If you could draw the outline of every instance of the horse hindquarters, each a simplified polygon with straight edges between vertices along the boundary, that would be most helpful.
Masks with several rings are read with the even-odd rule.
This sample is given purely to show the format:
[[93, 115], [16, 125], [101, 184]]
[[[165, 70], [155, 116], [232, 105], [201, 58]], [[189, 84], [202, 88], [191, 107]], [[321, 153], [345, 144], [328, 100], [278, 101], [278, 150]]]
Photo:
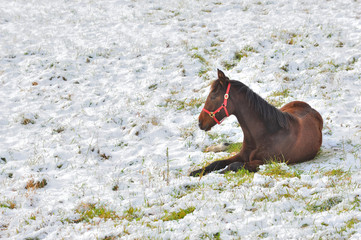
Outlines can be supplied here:
[[321, 116], [316, 110], [312, 109], [308, 114], [299, 119], [299, 133], [294, 147], [293, 148], [293, 154], [294, 156], [290, 162], [290, 163], [294, 163], [307, 161], [313, 159], [317, 154], [322, 144], [322, 135], [323, 121]]

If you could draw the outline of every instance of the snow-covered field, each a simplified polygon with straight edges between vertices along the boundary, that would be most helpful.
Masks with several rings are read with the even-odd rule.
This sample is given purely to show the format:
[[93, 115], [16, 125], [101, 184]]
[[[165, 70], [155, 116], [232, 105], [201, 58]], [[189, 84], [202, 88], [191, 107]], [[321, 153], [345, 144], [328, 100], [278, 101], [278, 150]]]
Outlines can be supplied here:
[[[118, 0], [96, 1], [88, 0], [62, 1], [0, 0], [0, 238], [5, 239], [332, 239], [361, 239], [361, 0], [269, 0], [220, 1], [192, 0], [159, 1], [155, 0]], [[293, 100], [304, 100], [320, 112], [324, 119], [323, 142], [321, 152], [315, 160], [297, 165], [269, 164], [256, 174], [242, 173], [224, 175], [213, 173], [200, 178], [187, 177], [190, 171], [229, 154], [204, 152], [205, 147], [224, 142], [240, 142], [244, 136], [234, 116], [206, 133], [197, 128], [197, 119], [218, 67], [232, 79], [240, 80], [261, 96], [278, 106]]]

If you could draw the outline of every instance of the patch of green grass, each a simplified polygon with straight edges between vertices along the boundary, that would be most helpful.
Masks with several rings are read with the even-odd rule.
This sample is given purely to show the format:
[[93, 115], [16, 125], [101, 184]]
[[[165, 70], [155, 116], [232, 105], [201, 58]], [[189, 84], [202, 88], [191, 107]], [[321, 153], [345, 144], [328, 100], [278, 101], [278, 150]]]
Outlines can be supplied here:
[[336, 64], [334, 60], [331, 60], [327, 62], [327, 64], [333, 67], [334, 67], [335, 70], [340, 67], [342, 66], [340, 64]]
[[194, 98], [187, 100], [187, 99], [184, 101], [177, 101], [177, 103], [176, 103], [178, 107], [177, 110], [180, 110], [188, 108], [195, 108], [193, 107], [199, 108], [204, 102], [205, 101], [201, 98]]
[[75, 213], [79, 214], [80, 215], [77, 219], [73, 220], [71, 220], [68, 218], [63, 221], [71, 223], [77, 223], [84, 222], [89, 223], [95, 218], [99, 218], [105, 220], [103, 221], [112, 220], [114, 221], [119, 220], [126, 220], [130, 222], [135, 220], [139, 221], [143, 215], [140, 210], [140, 209], [132, 207], [132, 206], [123, 212], [123, 215], [118, 215], [115, 211], [107, 209], [104, 205], [100, 205], [89, 203], [82, 203], [75, 209]]
[[215, 145], [209, 146], [204, 149], [204, 152], [222, 152], [235, 153], [240, 152], [241, 149], [243, 144], [242, 142], [238, 142], [234, 143], [222, 143]]
[[149, 86], [148, 89], [151, 90], [156, 90], [158, 86], [158, 84], [153, 84]]
[[211, 47], [218, 47], [220, 44], [216, 42], [212, 41], [214, 42], [211, 42]]
[[345, 223], [346, 228], [350, 229], [354, 227], [354, 225], [360, 222], [361, 221], [357, 218], [354, 217], [352, 218], [346, 222]]
[[347, 64], [337, 64], [336, 65], [335, 60], [331, 59], [333, 60], [330, 60], [325, 63], [320, 63], [319, 65], [320, 69], [319, 73], [324, 73], [329, 72], [333, 73], [344, 70], [348, 70], [348, 71], [353, 69], [353, 67]]
[[315, 203], [307, 205], [306, 210], [307, 210], [314, 213], [318, 212], [322, 212], [330, 210], [333, 207], [342, 202], [342, 199], [339, 197], [332, 197], [319, 204], [317, 203]]
[[[334, 157], [335, 156], [335, 152], [331, 149], [320, 148], [320, 149], [316, 155], [314, 159], [318, 159], [322, 158], [323, 159], [327, 159], [331, 157]], [[326, 129], [328, 128], [326, 127], [325, 127]], [[330, 131], [332, 131], [331, 129]]]
[[289, 33], [289, 36], [287, 40], [286, 41], [287, 44], [292, 45], [296, 44], [298, 36], [299, 37], [301, 36], [295, 33]]
[[278, 108], [282, 107], [285, 103], [286, 102], [282, 99], [278, 99], [272, 98], [267, 97], [266, 100], [267, 102], [277, 108]]
[[287, 87], [286, 89], [284, 89], [281, 91], [277, 91], [271, 92], [273, 93], [269, 96], [274, 97], [282, 97], [284, 98], [289, 97], [290, 91]]
[[233, 143], [229, 144], [226, 150], [226, 152], [231, 153], [235, 152], [239, 152], [241, 150], [243, 143], [241, 142], [235, 142], [237, 143]]
[[198, 75], [199, 77], [203, 77], [203, 79], [208, 80], [209, 80], [208, 72], [211, 70], [209, 67], [205, 67], [203, 65], [199, 71], [198, 70]]
[[192, 56], [192, 58], [197, 59], [203, 64], [206, 65], [208, 65], [208, 63], [206, 59], [201, 55], [198, 53], [194, 53]]
[[286, 163], [273, 160], [271, 160], [270, 163], [266, 164], [264, 170], [259, 172], [259, 173], [263, 175], [276, 177], [287, 178], [293, 178], [295, 177], [300, 178], [300, 173], [294, 170], [293, 171], [289, 168], [287, 167]]
[[259, 239], [267, 238], [269, 235], [269, 233], [265, 232], [263, 232], [261, 233], [257, 236]]
[[[354, 217], [353, 218], [345, 222], [345, 225], [340, 228], [341, 229], [336, 228], [336, 232], [340, 234], [341, 235], [343, 235], [343, 233], [349, 231], [347, 230], [351, 229], [355, 227], [353, 226], [361, 221]], [[348, 238], [352, 237], [350, 236], [356, 233], [356, 231], [350, 231], [349, 235], [348, 233]]]
[[0, 202], [0, 208], [2, 208], [15, 209], [16, 207], [16, 206], [15, 202], [9, 200], [5, 202]]
[[250, 55], [248, 54], [252, 52], [256, 53], [257, 52], [252, 46], [248, 45], [247, 45], [240, 50], [235, 52], [232, 60], [230, 61], [223, 61], [222, 64], [228, 71], [236, 66], [237, 66], [238, 62], [239, 62], [244, 58], [248, 57]]
[[142, 214], [139, 208], [135, 208], [131, 206], [126, 210], [124, 211], [122, 217], [121, 215], [121, 219], [124, 219], [129, 221], [130, 222], [134, 220], [139, 221], [141, 219], [142, 215]]
[[231, 61], [223, 61], [222, 63], [223, 67], [227, 70], [229, 70], [235, 67], [236, 65], [237, 67], [237, 62]]
[[103, 219], [106, 221], [110, 219], [112, 220], [119, 219], [121, 218], [114, 211], [106, 209], [106, 207], [102, 205], [98, 206], [95, 204], [85, 203], [81, 203], [75, 211], [77, 213], [81, 216], [77, 219], [72, 221], [70, 221], [75, 223], [84, 222], [89, 222], [95, 217]]
[[347, 172], [341, 169], [333, 169], [323, 173], [324, 175], [329, 177], [329, 179], [327, 187], [334, 187], [342, 185], [346, 185], [351, 184], [351, 173], [349, 172]]
[[[202, 55], [197, 52], [193, 54], [192, 55], [191, 57], [198, 60], [202, 65], [201, 69], [198, 71], [198, 75], [199, 77], [203, 77], [206, 81], [207, 80], [209, 79], [208, 72], [212, 69], [208, 66], [210, 65], [208, 61]], [[207, 53], [206, 50], [205, 53]]]
[[336, 47], [338, 48], [342, 48], [344, 45], [344, 43], [340, 41], [337, 41]]
[[271, 93], [268, 97], [266, 97], [267, 102], [269, 102], [271, 104], [276, 107], [281, 107], [285, 102], [285, 98], [289, 97], [290, 95], [290, 90], [287, 88], [280, 91], [275, 91]]
[[323, 156], [325, 152], [322, 148], [320, 148], [316, 155], [314, 159], [316, 159]]
[[101, 240], [116, 240], [121, 238], [121, 234], [117, 235], [119, 236], [114, 235], [106, 236], [105, 237], [100, 239]]
[[194, 125], [193, 125], [189, 127], [180, 128], [179, 131], [180, 129], [180, 136], [184, 139], [186, 139], [190, 137], [194, 137], [194, 134], [195, 130], [196, 130]]
[[347, 172], [341, 169], [334, 169], [327, 171], [323, 174], [326, 176], [331, 176], [340, 177], [338, 178], [345, 176], [350, 175], [350, 172]]
[[246, 51], [241, 51], [243, 50], [235, 52], [234, 56], [234, 60], [241, 61], [242, 58], [247, 57], [248, 57], [248, 55]]
[[360, 207], [361, 200], [360, 200], [358, 195], [356, 195], [353, 201], [352, 201], [349, 203], [353, 206], [349, 209], [355, 210], [355, 209]]
[[289, 64], [286, 64], [282, 66], [281, 65], [280, 69], [286, 72], [290, 71], [289, 70]]
[[293, 191], [290, 192], [290, 188], [285, 188], [286, 192], [285, 193], [277, 192], [273, 193], [275, 194], [263, 193], [263, 196], [260, 196], [254, 199], [255, 202], [264, 202], [262, 201], [269, 202], [275, 202], [280, 201], [283, 199], [299, 199], [300, 197], [299, 195], [292, 193]]
[[282, 30], [279, 32], [275, 33], [271, 35], [271, 38], [275, 39], [290, 45], [294, 45], [298, 42], [297, 40], [302, 37], [300, 34], [288, 31], [289, 30]]
[[179, 199], [193, 192], [194, 192], [202, 187], [202, 185], [196, 184], [189, 184], [185, 185], [181, 188], [175, 188], [170, 195], [175, 198], [178, 199]]
[[161, 218], [163, 221], [171, 221], [183, 219], [186, 215], [193, 213], [195, 209], [196, 208], [192, 206], [185, 209], [181, 209], [178, 211], [172, 212], [168, 213], [170, 212], [165, 211], [165, 215]]
[[60, 133], [65, 131], [65, 128], [63, 127], [59, 127], [55, 129], [53, 129], [54, 134], [55, 133]]
[[225, 134], [221, 134], [209, 132], [206, 132], [206, 133], [211, 140], [216, 141], [219, 143], [223, 142], [227, 142], [227, 138], [229, 137]]
[[257, 52], [252, 46], [248, 45], [246, 45], [242, 50], [235, 52], [234, 57], [233, 59], [237, 61], [241, 61], [242, 58], [247, 57], [248, 57], [249, 53], [253, 52], [255, 53]]
[[228, 172], [224, 174], [224, 176], [227, 180], [227, 181], [231, 183], [235, 183], [236, 186], [239, 186], [246, 182], [251, 182], [254, 176], [254, 173], [247, 171], [249, 170], [243, 169], [241, 169], [236, 172]]
[[178, 109], [176, 110], [181, 110], [193, 108], [195, 107], [198, 108], [203, 104], [205, 100], [202, 98], [194, 98], [181, 100], [177, 100], [173, 98], [170, 97], [164, 100], [164, 104], [160, 105], [157, 106], [160, 107], [170, 107]]
[[205, 233], [200, 236], [200, 239], [204, 239], [215, 240], [219, 240], [221, 239], [220, 234], [220, 232], [215, 232], [217, 233], [210, 233], [212, 234]]
[[209, 68], [201, 68], [198, 72], [198, 76], [201, 77], [206, 74], [209, 70]]
[[193, 98], [185, 102], [185, 106], [193, 108], [194, 107], [199, 108], [204, 103], [204, 99], [200, 98]]

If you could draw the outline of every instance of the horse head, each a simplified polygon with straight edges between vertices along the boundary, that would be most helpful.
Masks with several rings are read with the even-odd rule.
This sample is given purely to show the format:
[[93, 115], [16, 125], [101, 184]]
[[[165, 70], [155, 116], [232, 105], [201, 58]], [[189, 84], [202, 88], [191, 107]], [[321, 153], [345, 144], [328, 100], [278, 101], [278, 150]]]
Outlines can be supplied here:
[[199, 127], [203, 130], [208, 131], [216, 124], [220, 124], [224, 118], [228, 117], [231, 113], [230, 111], [231, 107], [228, 103], [229, 95], [230, 88], [231, 86], [229, 78], [225, 76], [223, 72], [217, 69], [218, 73], [218, 79], [212, 83], [211, 90], [207, 98], [203, 109], [199, 116]]

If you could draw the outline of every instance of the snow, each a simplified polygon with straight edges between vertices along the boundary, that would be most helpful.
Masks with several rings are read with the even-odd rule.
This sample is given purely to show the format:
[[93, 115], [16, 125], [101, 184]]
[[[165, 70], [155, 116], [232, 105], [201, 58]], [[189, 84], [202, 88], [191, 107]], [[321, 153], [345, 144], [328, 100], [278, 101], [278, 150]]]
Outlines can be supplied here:
[[[358, 0], [246, 1], [197, 1], [181, 0], [167, 1], [148, 0], [0, 1], [0, 239], [103, 239], [110, 238], [135, 239], [202, 239], [211, 238], [232, 239], [326, 239], [360, 238], [361, 151], [361, 5]], [[239, 185], [234, 178], [215, 173], [199, 178], [188, 177], [189, 172], [219, 158], [226, 157], [227, 153], [207, 153], [203, 151], [206, 147], [224, 142], [240, 142], [244, 137], [234, 116], [230, 117], [207, 133], [198, 129], [197, 119], [202, 107], [192, 102], [204, 102], [218, 67], [232, 79], [240, 80], [267, 100], [276, 91], [290, 90], [284, 101], [304, 100], [320, 112], [324, 120], [322, 153], [316, 160], [291, 166], [281, 166], [286, 171], [300, 173], [300, 177], [280, 177], [265, 175], [266, 167]], [[111, 211], [118, 217], [107, 219], [99, 215], [87, 220], [76, 221], [86, 209], [79, 208], [91, 204]], [[176, 220], [163, 221], [165, 214], [191, 208], [195, 210]], [[248, 47], [255, 49], [238, 61], [233, 60], [234, 53]], [[43, 188], [25, 188], [30, 180], [43, 181], [47, 183]], [[341, 176], [330, 172], [334, 169], [340, 170]], [[226, 70], [225, 62], [235, 64]], [[126, 217], [132, 208], [135, 214]]]

